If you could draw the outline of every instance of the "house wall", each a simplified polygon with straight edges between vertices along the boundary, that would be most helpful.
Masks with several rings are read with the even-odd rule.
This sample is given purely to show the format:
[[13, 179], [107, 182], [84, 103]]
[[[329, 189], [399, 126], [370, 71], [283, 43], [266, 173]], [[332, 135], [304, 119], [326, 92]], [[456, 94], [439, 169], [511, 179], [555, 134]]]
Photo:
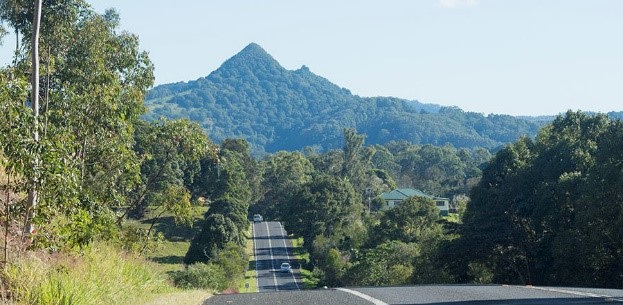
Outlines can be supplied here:
[[389, 209], [393, 208], [398, 205], [400, 204], [401, 200], [391, 200], [387, 201], [387, 206]]
[[436, 207], [440, 210], [440, 214], [444, 216], [447, 216], [449, 213], [449, 201], [447, 200], [435, 200]]
[[[447, 200], [435, 200], [435, 204], [438, 209], [440, 210], [440, 214], [443, 216], [447, 216], [449, 213], [449, 201]], [[401, 200], [386, 200], [387, 204], [385, 207], [386, 210], [391, 209], [398, 205], [403, 201]]]

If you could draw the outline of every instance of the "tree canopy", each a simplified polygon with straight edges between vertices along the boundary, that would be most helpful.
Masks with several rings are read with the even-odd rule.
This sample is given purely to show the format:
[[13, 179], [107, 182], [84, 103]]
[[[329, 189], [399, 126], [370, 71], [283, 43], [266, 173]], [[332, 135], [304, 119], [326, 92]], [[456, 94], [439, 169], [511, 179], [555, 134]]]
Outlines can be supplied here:
[[620, 150], [621, 122], [609, 120], [605, 115], [589, 115], [579, 112], [568, 112], [540, 131], [535, 141], [525, 138], [499, 151], [483, 172], [483, 178], [473, 190], [465, 215], [463, 232], [455, 250], [463, 252], [463, 259], [486, 264], [491, 269], [494, 282], [546, 285], [569, 285], [611, 287], [620, 287], [623, 271], [620, 238], [612, 239], [613, 234], [621, 234], [621, 189], [617, 188], [621, 182]]
[[[64, 218], [74, 219], [87, 215], [93, 228], [105, 228], [113, 214], [109, 210], [127, 204], [129, 194], [139, 182], [140, 163], [133, 149], [134, 125], [144, 111], [143, 99], [147, 90], [153, 83], [153, 66], [146, 53], [139, 49], [137, 36], [119, 30], [119, 18], [114, 9], [98, 15], [84, 1], [70, 0], [43, 3], [40, 37], [37, 41], [41, 64], [39, 68], [40, 87], [33, 95], [40, 97], [40, 111], [32, 111], [27, 107], [33, 102], [27, 94], [31, 63], [29, 55], [36, 49], [30, 38], [34, 9], [31, 1], [2, 1], [0, 8], [0, 19], [16, 33], [18, 40], [13, 65], [1, 68], [0, 105], [2, 116], [0, 144], [6, 170], [16, 178], [16, 190], [37, 189], [40, 201], [34, 222], [41, 227], [34, 241], [45, 247], [63, 247], [67, 245], [87, 243], [99, 235], [111, 234], [105, 229], [101, 232], [96, 229], [91, 230], [92, 236], [73, 239], [71, 235], [46, 235], [55, 228], [73, 225], [60, 220]], [[38, 140], [30, 140], [32, 134], [38, 134]]]

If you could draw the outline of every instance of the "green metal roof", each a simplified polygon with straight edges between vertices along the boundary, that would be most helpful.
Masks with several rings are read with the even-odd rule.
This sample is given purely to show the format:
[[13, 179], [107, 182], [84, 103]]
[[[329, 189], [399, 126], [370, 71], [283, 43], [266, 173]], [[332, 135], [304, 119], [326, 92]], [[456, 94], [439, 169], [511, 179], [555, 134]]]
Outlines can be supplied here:
[[383, 193], [379, 196], [385, 200], [404, 200], [409, 197], [417, 196], [420, 197], [424, 197], [432, 199], [435, 199], [435, 197], [429, 195], [417, 190], [406, 188], [400, 188], [402, 189], [397, 189], [390, 192]]

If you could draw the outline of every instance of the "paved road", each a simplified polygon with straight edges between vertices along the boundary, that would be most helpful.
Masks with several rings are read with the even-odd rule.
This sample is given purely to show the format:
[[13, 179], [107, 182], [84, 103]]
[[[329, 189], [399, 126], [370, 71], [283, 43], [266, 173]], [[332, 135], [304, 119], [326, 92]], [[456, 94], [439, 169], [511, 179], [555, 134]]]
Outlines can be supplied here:
[[[254, 247], [258, 280], [258, 287], [260, 292], [288, 290], [299, 290], [301, 282], [299, 266], [294, 257], [292, 251], [292, 244], [281, 224], [278, 222], [259, 222], [253, 224], [253, 233]], [[280, 264], [287, 261], [293, 268], [293, 273], [284, 273], [280, 272]]]
[[353, 305], [414, 305], [418, 304], [437, 305], [548, 305], [574, 305], [623, 304], [623, 290], [603, 289], [557, 288], [520, 286], [484, 285], [430, 285], [428, 286], [393, 287], [336, 289], [256, 293], [229, 295], [217, 295], [207, 300], [203, 305], [222, 304], [246, 304], [269, 305], [281, 304], [304, 305], [319, 305], [330, 304]]

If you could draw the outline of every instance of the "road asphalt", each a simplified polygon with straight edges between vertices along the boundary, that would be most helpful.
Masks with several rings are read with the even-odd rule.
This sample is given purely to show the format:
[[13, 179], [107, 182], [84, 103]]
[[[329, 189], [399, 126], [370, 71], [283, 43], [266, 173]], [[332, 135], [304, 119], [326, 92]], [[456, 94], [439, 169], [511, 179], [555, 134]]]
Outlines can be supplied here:
[[[256, 268], [259, 293], [216, 295], [205, 301], [203, 305], [226, 304], [245, 304], [268, 305], [286, 304], [297, 305], [324, 305], [329, 304], [352, 305], [415, 305], [419, 304], [436, 305], [556, 305], [568, 304], [575, 305], [623, 304], [623, 290], [608, 289], [543, 287], [504, 285], [431, 285], [388, 287], [372, 287], [301, 290], [302, 284], [298, 262], [294, 258], [291, 241], [279, 222], [255, 222], [252, 229], [256, 262], [250, 265]], [[293, 266], [292, 273], [280, 273], [280, 264], [286, 261]]]
[[[254, 249], [256, 261], [255, 265], [257, 272], [257, 277], [259, 292], [291, 290], [299, 290], [302, 284], [301, 281], [299, 265], [292, 252], [292, 243], [286, 232], [279, 222], [254, 222], [252, 230], [254, 245]], [[288, 262], [292, 267], [292, 273], [285, 273], [280, 271], [280, 267], [283, 262]]]
[[207, 300], [203, 305], [224, 304], [246, 304], [269, 305], [281, 304], [302, 305], [320, 305], [329, 304], [352, 305], [414, 305], [418, 304], [437, 305], [561, 305], [578, 305], [623, 304], [623, 290], [605, 289], [568, 288], [494, 285], [426, 285], [422, 286], [384, 287], [354, 288], [322, 289], [317, 290], [283, 291], [227, 295], [216, 295]]

